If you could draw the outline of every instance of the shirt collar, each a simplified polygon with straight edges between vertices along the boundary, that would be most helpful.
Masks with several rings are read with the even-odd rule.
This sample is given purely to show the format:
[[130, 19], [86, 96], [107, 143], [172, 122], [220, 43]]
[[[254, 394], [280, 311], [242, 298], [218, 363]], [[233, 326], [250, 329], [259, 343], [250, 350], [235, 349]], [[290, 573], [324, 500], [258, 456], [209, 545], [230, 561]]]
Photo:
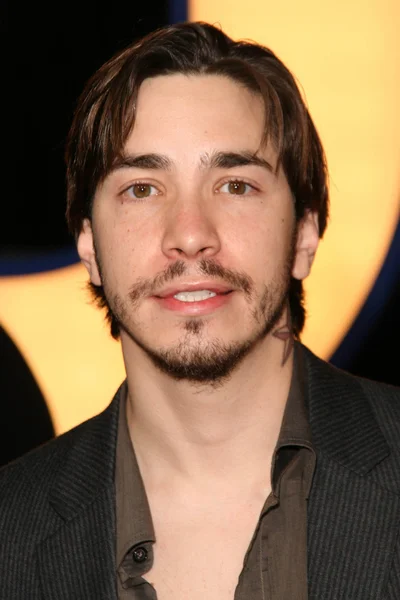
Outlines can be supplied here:
[[[117, 505], [117, 546], [116, 551], [117, 565], [121, 565], [127, 553], [133, 546], [155, 542], [155, 536], [149, 504], [129, 433], [126, 415], [126, 405], [128, 393], [126, 381], [121, 388], [121, 397], [118, 428], [115, 481]], [[300, 344], [295, 343], [292, 378], [279, 436], [274, 453], [271, 466], [271, 476], [272, 490], [275, 496], [279, 497], [279, 484], [282, 473], [294, 457], [302, 448], [311, 452], [312, 458], [306, 462], [309, 466], [305, 474], [307, 491], [306, 496], [308, 497], [311, 487], [316, 458], [311, 439], [311, 432], [308, 419], [307, 372]]]
[[295, 343], [294, 348], [293, 366], [291, 383], [280, 430], [271, 465], [271, 477], [272, 489], [275, 496], [279, 497], [279, 483], [281, 475], [296, 454], [303, 448], [311, 453], [311, 460], [307, 461], [308, 467], [305, 473], [307, 490], [306, 497], [308, 497], [311, 489], [312, 479], [316, 461], [316, 454], [312, 442], [311, 431], [308, 414], [308, 394], [307, 371], [300, 343]]
[[116, 466], [115, 479], [117, 510], [117, 542], [116, 553], [117, 565], [121, 565], [128, 550], [134, 546], [148, 542], [155, 543], [155, 536], [149, 504], [128, 429], [126, 414], [127, 392], [127, 383], [125, 382], [121, 390], [116, 457]]

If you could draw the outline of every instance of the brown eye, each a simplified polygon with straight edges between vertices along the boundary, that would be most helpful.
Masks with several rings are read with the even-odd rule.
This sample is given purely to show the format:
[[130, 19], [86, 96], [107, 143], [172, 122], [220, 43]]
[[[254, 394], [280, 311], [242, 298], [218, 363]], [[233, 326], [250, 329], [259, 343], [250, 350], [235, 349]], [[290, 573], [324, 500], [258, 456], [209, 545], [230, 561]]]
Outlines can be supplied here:
[[132, 187], [133, 195], [138, 198], [143, 198], [147, 197], [151, 195], [152, 187], [154, 187], [148, 184], [140, 183], [138, 184], [134, 184]]
[[234, 181], [229, 183], [228, 190], [229, 188], [229, 193], [233, 194], [237, 194], [240, 195], [245, 193], [246, 191], [246, 185], [244, 182], [240, 181]]
[[239, 180], [236, 180], [225, 183], [221, 188], [221, 191], [233, 195], [246, 195], [250, 193], [254, 188], [249, 184], [244, 181]]

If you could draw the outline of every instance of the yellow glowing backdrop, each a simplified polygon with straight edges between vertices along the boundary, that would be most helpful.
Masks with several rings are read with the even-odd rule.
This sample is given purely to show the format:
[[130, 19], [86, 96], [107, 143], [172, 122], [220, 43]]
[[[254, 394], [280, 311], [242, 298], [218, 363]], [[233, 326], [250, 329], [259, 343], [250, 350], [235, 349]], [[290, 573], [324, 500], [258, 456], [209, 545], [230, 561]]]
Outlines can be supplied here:
[[[272, 48], [294, 72], [305, 91], [307, 101], [327, 151], [330, 169], [332, 199], [331, 222], [317, 258], [313, 273], [306, 286], [309, 317], [303, 339], [319, 356], [328, 357], [340, 341], [366, 297], [385, 257], [399, 214], [400, 119], [397, 114], [400, 103], [400, 5], [397, 0], [387, 0], [322, 2], [315, 0], [282, 0], [278, 3], [265, 0], [192, 0], [189, 4], [189, 19], [219, 23], [233, 38], [251, 38]], [[83, 289], [86, 276], [81, 266], [74, 266], [45, 274], [0, 279], [0, 319], [25, 356], [45, 395], [58, 433], [62, 432], [99, 411], [106, 405], [124, 375], [119, 345], [110, 339], [100, 314], [88, 305]]]

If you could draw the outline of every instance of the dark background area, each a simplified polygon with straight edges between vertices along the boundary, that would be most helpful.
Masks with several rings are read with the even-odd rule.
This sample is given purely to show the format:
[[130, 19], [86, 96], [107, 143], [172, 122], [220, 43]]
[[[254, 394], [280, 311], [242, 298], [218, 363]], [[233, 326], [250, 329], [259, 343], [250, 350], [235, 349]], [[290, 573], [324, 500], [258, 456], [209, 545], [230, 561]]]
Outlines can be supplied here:
[[63, 156], [66, 138], [77, 99], [85, 83], [97, 68], [119, 50], [135, 39], [167, 23], [169, 16], [169, 2], [159, 0], [101, 3], [94, 0], [53, 4], [41, 1], [37, 2], [2, 0], [1, 35], [2, 57], [7, 56], [8, 71], [6, 81], [3, 72], [2, 115], [8, 131], [3, 143], [4, 154], [2, 161], [4, 193], [10, 201], [2, 202], [2, 217], [0, 221], [1, 250], [3, 257], [59, 248], [73, 243], [65, 226], [65, 173]]
[[[65, 225], [65, 170], [63, 157], [66, 137], [78, 96], [90, 75], [109, 57], [127, 44], [162, 25], [185, 19], [185, 1], [179, 0], [121, 1], [105, 6], [93, 0], [52, 4], [37, 2], [2, 0], [0, 19], [0, 46], [3, 58], [1, 106], [3, 143], [0, 234], [0, 275], [23, 273], [69, 264], [76, 259], [74, 245]], [[357, 374], [400, 386], [398, 339], [400, 332], [400, 228], [398, 228], [388, 259], [371, 295], [349, 333], [331, 360], [336, 365]], [[54, 432], [44, 399], [23, 358], [5, 331], [0, 329], [0, 465], [52, 437]]]
[[364, 305], [349, 331], [332, 357], [330, 362], [356, 375], [400, 386], [400, 355], [398, 342], [400, 335], [400, 222], [393, 238], [383, 266], [377, 279]]
[[397, 280], [379, 316], [372, 326], [363, 343], [357, 351], [344, 366], [352, 373], [372, 379], [400, 386], [400, 354], [399, 347], [400, 325], [400, 276], [398, 275]]

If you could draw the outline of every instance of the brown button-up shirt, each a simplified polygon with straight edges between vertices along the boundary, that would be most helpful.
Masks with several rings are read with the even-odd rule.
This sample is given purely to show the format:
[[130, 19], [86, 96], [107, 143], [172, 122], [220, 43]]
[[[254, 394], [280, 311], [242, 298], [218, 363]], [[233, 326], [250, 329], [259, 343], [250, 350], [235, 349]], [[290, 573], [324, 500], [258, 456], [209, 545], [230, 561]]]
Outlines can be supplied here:
[[[244, 565], [232, 600], [307, 600], [307, 501], [310, 492], [316, 459], [311, 440], [307, 414], [306, 375], [300, 348], [296, 346], [292, 381], [278, 440], [274, 453], [271, 468], [271, 493], [266, 500], [250, 545], [244, 559]], [[157, 592], [144, 576], [150, 569], [153, 562], [153, 545], [156, 540], [146, 493], [130, 438], [126, 418], [127, 387], [121, 397], [116, 462], [116, 514], [117, 528], [116, 551], [118, 596], [120, 600], [157, 600]]]

